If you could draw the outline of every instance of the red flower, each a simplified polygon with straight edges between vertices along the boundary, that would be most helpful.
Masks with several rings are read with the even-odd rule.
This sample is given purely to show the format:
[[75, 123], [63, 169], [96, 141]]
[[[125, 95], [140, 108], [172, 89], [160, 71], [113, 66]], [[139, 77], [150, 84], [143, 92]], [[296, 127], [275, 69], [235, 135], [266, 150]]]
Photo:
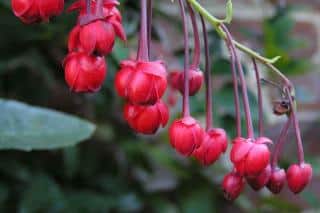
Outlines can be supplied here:
[[240, 194], [242, 192], [245, 185], [245, 182], [243, 176], [236, 172], [231, 172], [224, 177], [222, 185], [223, 190], [225, 198], [228, 200], [232, 201], [236, 199]]
[[138, 105], [126, 104], [124, 108], [124, 116], [126, 120], [129, 124], [131, 128], [135, 130], [136, 132], [146, 134], [153, 134], [158, 130], [160, 126], [164, 127], [167, 123], [169, 118], [169, 110], [167, 106], [161, 101], [158, 101], [155, 105], [145, 106]]
[[[84, 51], [90, 54], [96, 52], [102, 55], [108, 54], [112, 51], [114, 44], [116, 36], [119, 36], [122, 40], [126, 40], [126, 36], [122, 24], [122, 20], [120, 12], [114, 7], [119, 3], [116, 1], [105, 1], [103, 8], [103, 17], [96, 17], [92, 14], [90, 18], [86, 17], [85, 1], [78, 1], [71, 6], [68, 10], [80, 10], [79, 22], [77, 26], [74, 27], [69, 36], [68, 47], [69, 51]], [[95, 0], [92, 4], [92, 12], [95, 12], [96, 6]], [[81, 23], [82, 18], [87, 21], [85, 23]]]
[[[203, 73], [198, 69], [190, 69], [189, 72], [189, 94], [190, 96], [194, 96], [201, 88], [203, 81]], [[181, 94], [185, 93], [184, 92], [184, 72], [172, 72], [170, 76], [171, 78], [171, 83], [172, 87], [180, 91]]]
[[23, 21], [23, 22], [28, 24], [43, 21], [48, 21], [50, 17], [58, 15], [62, 12], [64, 5], [64, 0], [15, 0], [11, 0], [12, 8], [15, 15]]
[[73, 52], [68, 54], [64, 61], [65, 79], [71, 89], [76, 92], [95, 92], [100, 89], [101, 85], [102, 85], [106, 75], [106, 63], [104, 57], [93, 56], [89, 56], [84, 53]]
[[230, 158], [238, 172], [244, 175], [249, 176], [257, 176], [266, 168], [269, 163], [270, 159], [270, 152], [268, 148], [265, 144], [268, 143], [273, 143], [270, 139], [262, 137], [253, 142], [249, 139], [238, 138], [234, 140], [234, 144], [231, 151]]
[[303, 163], [299, 165], [295, 164], [294, 164], [289, 167], [286, 175], [289, 189], [294, 193], [298, 193], [302, 191], [310, 181], [312, 177], [312, 168], [310, 164]]
[[204, 133], [204, 132], [200, 125], [194, 118], [190, 117], [187, 117], [180, 119], [173, 122], [169, 130], [169, 137], [171, 145], [180, 153], [183, 155], [188, 156], [192, 154], [197, 148], [199, 148], [203, 141]]
[[268, 182], [270, 178], [271, 174], [271, 167], [269, 164], [258, 176], [250, 177], [246, 177], [246, 179], [248, 183], [253, 189], [257, 191], [263, 188]]
[[163, 95], [166, 89], [167, 85], [167, 76], [165, 67], [161, 61], [147, 62], [137, 61], [139, 62], [125, 61], [121, 65], [120, 71], [116, 74], [115, 81], [115, 87], [119, 95], [120, 96], [126, 98], [130, 102], [134, 104], [149, 105], [155, 104]]
[[227, 147], [227, 136], [226, 132], [222, 129], [211, 129], [205, 134], [203, 142], [200, 147], [193, 152], [193, 156], [200, 162], [204, 165], [207, 166], [212, 164], [213, 163], [220, 157], [221, 153], [225, 152]]
[[272, 172], [268, 184], [267, 182], [267, 187], [272, 193], [276, 194], [280, 193], [282, 189], [284, 186], [286, 179], [286, 174], [284, 169], [275, 168]]

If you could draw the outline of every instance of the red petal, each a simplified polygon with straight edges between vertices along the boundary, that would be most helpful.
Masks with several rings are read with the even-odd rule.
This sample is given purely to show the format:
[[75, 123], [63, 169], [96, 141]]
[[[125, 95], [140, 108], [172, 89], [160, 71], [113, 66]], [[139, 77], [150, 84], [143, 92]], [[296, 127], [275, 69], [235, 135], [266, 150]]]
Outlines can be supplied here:
[[230, 155], [230, 159], [233, 163], [237, 163], [244, 160], [244, 159], [249, 152], [252, 148], [253, 147], [253, 143], [244, 141], [237, 141], [232, 147]]

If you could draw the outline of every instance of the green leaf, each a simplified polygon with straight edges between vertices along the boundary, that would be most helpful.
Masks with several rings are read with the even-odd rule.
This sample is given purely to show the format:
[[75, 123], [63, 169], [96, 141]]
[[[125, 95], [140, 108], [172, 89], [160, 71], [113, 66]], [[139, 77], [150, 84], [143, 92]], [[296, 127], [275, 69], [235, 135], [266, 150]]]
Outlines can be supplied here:
[[81, 119], [59, 112], [38, 107], [34, 107], [15, 101], [0, 99], [0, 109], [1, 113], [0, 118], [0, 149], [15, 149], [28, 151], [33, 150], [39, 150], [60, 148], [74, 145], [90, 137], [95, 129], [94, 125]]
[[19, 206], [19, 213], [44, 212], [60, 212], [64, 209], [66, 205], [64, 195], [60, 189], [57, 183], [55, 183], [53, 179], [45, 175], [34, 176], [33, 182], [32, 180], [31, 183], [24, 192], [22, 200]]

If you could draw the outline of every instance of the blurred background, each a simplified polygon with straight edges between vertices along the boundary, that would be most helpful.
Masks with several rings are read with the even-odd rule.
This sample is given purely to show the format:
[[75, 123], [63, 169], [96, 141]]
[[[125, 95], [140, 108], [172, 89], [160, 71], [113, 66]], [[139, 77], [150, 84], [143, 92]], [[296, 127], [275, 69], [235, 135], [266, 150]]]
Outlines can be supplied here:
[[[290, 0], [286, 1], [240, 0], [234, 1], [234, 20], [229, 28], [237, 39], [264, 55], [271, 57], [278, 55], [283, 56], [277, 65], [296, 85], [301, 125], [306, 157], [306, 161], [312, 164], [314, 169], [314, 178], [305, 191], [298, 195], [294, 195], [285, 188], [281, 194], [276, 196], [265, 190], [256, 193], [247, 186], [244, 193], [234, 202], [224, 200], [220, 185], [223, 176], [231, 169], [227, 154], [211, 167], [204, 168], [192, 159], [187, 159], [180, 156], [168, 144], [167, 129], [161, 130], [154, 136], [148, 137], [134, 134], [122, 119], [122, 100], [116, 96], [113, 87], [113, 79], [120, 60], [136, 54], [139, 19], [139, 10], [138, 1], [122, 0], [120, 6], [129, 40], [126, 45], [118, 41], [112, 54], [107, 57], [108, 67], [108, 77], [100, 92], [95, 94], [77, 94], [70, 92], [64, 81], [62, 61], [67, 52], [66, 46], [68, 33], [75, 24], [76, 14], [64, 14], [53, 19], [48, 23], [27, 26], [21, 23], [12, 13], [9, 0], [1, 0], [0, 5], [0, 99], [8, 99], [65, 112], [90, 121], [96, 125], [97, 129], [92, 138], [76, 146], [52, 151], [32, 151], [28, 152], [8, 150], [0, 151], [0, 212], [36, 213], [41, 212], [93, 213], [108, 212], [160, 212], [170, 213], [181, 212], [185, 213], [204, 212], [320, 212], [320, 146], [319, 142], [320, 134], [320, 76], [318, 68], [320, 63], [320, 0]], [[168, 0], [156, 1], [154, 18], [152, 52], [153, 58], [163, 59], [167, 62], [169, 70], [182, 68], [183, 60], [183, 43], [181, 26], [177, 5]], [[235, 131], [231, 80], [228, 57], [226, 49], [215, 33], [210, 31], [210, 46], [213, 64], [215, 125], [227, 129], [231, 139]], [[273, 116], [271, 101], [280, 97], [273, 88], [264, 86], [265, 114], [267, 135], [273, 139], [277, 137], [285, 119]], [[242, 56], [243, 64], [246, 69], [250, 90], [250, 100], [255, 123], [257, 123], [257, 104], [254, 77], [248, 58]], [[294, 135], [291, 131], [281, 159], [281, 166], [285, 168], [297, 161]], [[191, 99], [192, 114], [204, 122], [204, 92]], [[200, 2], [214, 14], [223, 17], [225, 0], [207, 0]], [[179, 96], [176, 105], [171, 107], [171, 120], [179, 116], [181, 101]], [[275, 78], [261, 67], [265, 78]], [[0, 112], [0, 119], [4, 119], [4, 112]], [[59, 143], [60, 138], [49, 139]], [[44, 137], [40, 139], [46, 144], [47, 139]], [[0, 139], [3, 130], [3, 125], [0, 130]]]

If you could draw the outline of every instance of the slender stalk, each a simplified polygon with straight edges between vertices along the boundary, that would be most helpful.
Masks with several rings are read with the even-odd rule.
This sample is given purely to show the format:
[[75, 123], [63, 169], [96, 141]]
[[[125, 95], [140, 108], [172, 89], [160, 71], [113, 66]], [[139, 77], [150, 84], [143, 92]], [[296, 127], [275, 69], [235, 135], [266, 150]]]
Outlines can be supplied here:
[[242, 133], [241, 114], [240, 113], [240, 99], [239, 95], [238, 78], [236, 70], [236, 62], [234, 52], [230, 45], [232, 45], [228, 39], [225, 39], [226, 43], [229, 50], [230, 56], [231, 67], [233, 84], [234, 100], [235, 111], [236, 117], [236, 135], [237, 137], [241, 137]]
[[[242, 131], [241, 119], [240, 108], [240, 102], [239, 91], [238, 82], [238, 78], [236, 70], [236, 63], [235, 59], [234, 54], [228, 43], [227, 46], [229, 48], [231, 65], [232, 74], [233, 86], [234, 98], [234, 102], [236, 118], [236, 135], [237, 137], [241, 137]], [[228, 42], [227, 40], [226, 42]]]
[[185, 117], [190, 116], [189, 99], [189, 44], [188, 31], [188, 27], [186, 15], [183, 0], [179, 0], [180, 10], [182, 18], [184, 35], [184, 48], [185, 48], [184, 52], [185, 56], [184, 61], [184, 85], [183, 104], [183, 117]]
[[221, 26], [227, 35], [228, 43], [234, 55], [235, 59], [236, 63], [237, 61], [237, 66], [241, 84], [242, 90], [243, 101], [245, 113], [246, 120], [247, 134], [248, 138], [254, 138], [254, 133], [250, 108], [248, 94], [247, 87], [246, 83], [243, 69], [240, 61], [237, 54], [235, 46], [232, 41], [233, 41], [232, 37], [227, 28], [222, 24]]
[[152, 26], [152, 22], [153, 10], [152, 12], [153, 6], [153, 0], [148, 0], [147, 18], [148, 38], [148, 57], [150, 58], [151, 42]]
[[96, 9], [96, 15], [102, 17], [103, 15], [103, 1], [105, 0], [97, 0]]
[[91, 14], [91, 0], [86, 0], [86, 12], [87, 14]]
[[297, 147], [298, 149], [298, 154], [299, 164], [304, 163], [304, 153], [302, 141], [300, 128], [297, 116], [296, 117], [296, 112], [297, 108], [296, 103], [293, 99], [292, 94], [290, 91], [291, 90], [287, 88], [284, 90], [286, 90], [290, 104], [291, 110], [291, 114], [293, 121], [295, 130]]
[[255, 75], [257, 84], [258, 96], [258, 103], [259, 125], [258, 123], [259, 135], [260, 137], [263, 136], [264, 132], [264, 128], [263, 125], [264, 121], [263, 108], [262, 91], [260, 77], [260, 75], [256, 61], [253, 57], [252, 60], [254, 67]]
[[190, 4], [188, 3], [187, 3], [192, 24], [194, 36], [194, 52], [191, 67], [194, 68], [198, 68], [200, 63], [200, 43], [199, 30], [197, 25], [196, 16]]
[[276, 168], [277, 167], [279, 155], [283, 146], [286, 141], [285, 139], [286, 139], [290, 125], [292, 122], [292, 116], [289, 116], [287, 121], [282, 129], [279, 137], [277, 141], [276, 147], [275, 147], [273, 155], [271, 160], [271, 164], [272, 168]]
[[140, 0], [141, 11], [140, 24], [140, 28], [139, 45], [137, 59], [140, 60], [145, 61], [149, 61], [148, 52], [148, 41], [147, 22], [147, 0]]
[[212, 83], [211, 74], [211, 70], [210, 55], [209, 50], [208, 37], [207, 30], [204, 18], [200, 15], [202, 26], [203, 31], [203, 35], [205, 54], [205, 74], [206, 94], [206, 130], [209, 131], [213, 126], [213, 115], [212, 111], [213, 105]]

